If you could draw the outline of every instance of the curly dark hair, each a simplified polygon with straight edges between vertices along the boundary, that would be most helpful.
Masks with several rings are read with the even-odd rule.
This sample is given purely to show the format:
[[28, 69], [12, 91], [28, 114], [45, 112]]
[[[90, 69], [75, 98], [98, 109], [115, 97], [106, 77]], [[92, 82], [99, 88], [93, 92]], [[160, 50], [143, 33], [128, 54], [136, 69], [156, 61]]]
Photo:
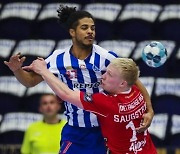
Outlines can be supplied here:
[[94, 18], [93, 17], [89, 12], [85, 11], [78, 11], [77, 12], [76, 7], [71, 7], [60, 5], [57, 11], [58, 13], [58, 22], [61, 24], [68, 30], [72, 28], [72, 29], [76, 29], [76, 28], [78, 24], [78, 20], [79, 20], [86, 17], [91, 18], [92, 18], [94, 22]]

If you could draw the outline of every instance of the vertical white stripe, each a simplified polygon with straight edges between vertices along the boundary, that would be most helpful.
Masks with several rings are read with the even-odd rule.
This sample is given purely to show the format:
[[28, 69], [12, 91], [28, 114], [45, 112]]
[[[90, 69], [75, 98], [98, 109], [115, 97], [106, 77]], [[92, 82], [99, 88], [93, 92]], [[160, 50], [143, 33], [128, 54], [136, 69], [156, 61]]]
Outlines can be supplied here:
[[[63, 60], [65, 69], [67, 66], [71, 66], [71, 61], [69, 51], [67, 50], [64, 55]], [[68, 102], [67, 103], [68, 111], [71, 113], [68, 113], [69, 117], [70, 117], [68, 123], [69, 125], [73, 126], [73, 111], [74, 111], [71, 104]], [[67, 81], [66, 82], [67, 84]]]
[[94, 64], [95, 54], [95, 49], [93, 45], [92, 54], [89, 62], [92, 64]]
[[67, 115], [69, 116], [69, 120], [68, 123], [69, 125], [73, 126], [73, 113], [72, 115], [73, 109], [70, 103], [67, 102], [67, 107], [68, 111], [69, 111]]
[[98, 123], [97, 116], [95, 114], [91, 113], [90, 112], [90, 117], [91, 125], [92, 127], [96, 127], [100, 125]]
[[85, 127], [84, 117], [84, 113], [82, 109], [78, 108], [77, 114], [78, 113], [77, 119], [78, 121], [79, 127]]
[[[69, 119], [68, 124], [72, 126], [73, 126], [73, 114], [72, 116], [73, 109], [70, 103], [65, 103], [68, 105], [66, 106], [65, 104], [66, 112], [65, 112], [69, 117]], [[67, 83], [67, 81], [65, 77], [63, 75], [62, 77], [63, 81], [66, 85]], [[67, 111], [68, 111], [68, 112], [67, 113]], [[70, 113], [69, 114], [69, 112], [70, 112]]]
[[[78, 112], [78, 118], [77, 116], [78, 122], [80, 127], [85, 127], [84, 114], [83, 110], [79, 108], [78, 109], [77, 114]], [[84, 61], [82, 60], [78, 60], [79, 67], [81, 67], [81, 65], [85, 65]], [[86, 83], [87, 82], [85, 78], [86, 78], [83, 73], [83, 71], [85, 70], [81, 69], [83, 75], [84, 83]], [[78, 81], [77, 80], [77, 82], [78, 82]]]

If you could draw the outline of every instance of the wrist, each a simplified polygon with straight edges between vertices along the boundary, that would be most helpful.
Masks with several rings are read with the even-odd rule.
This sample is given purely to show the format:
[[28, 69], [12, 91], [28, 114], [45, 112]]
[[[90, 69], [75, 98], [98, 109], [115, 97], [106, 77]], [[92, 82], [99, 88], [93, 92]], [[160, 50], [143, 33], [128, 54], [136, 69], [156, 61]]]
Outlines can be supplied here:
[[11, 71], [14, 73], [14, 74], [20, 71], [22, 69], [20, 68], [16, 69]]
[[41, 76], [45, 76], [48, 72], [50, 70], [46, 69], [42, 69], [39, 73]]

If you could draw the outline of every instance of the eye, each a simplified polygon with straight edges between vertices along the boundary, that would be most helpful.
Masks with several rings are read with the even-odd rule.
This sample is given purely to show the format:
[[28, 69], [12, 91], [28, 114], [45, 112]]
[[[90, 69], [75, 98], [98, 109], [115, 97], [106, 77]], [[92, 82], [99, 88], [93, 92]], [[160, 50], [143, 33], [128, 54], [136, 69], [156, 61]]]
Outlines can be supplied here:
[[85, 30], [89, 27], [85, 25], [84, 25], [80, 27], [82, 28], [81, 29]]
[[93, 25], [92, 27], [91, 25], [91, 30], [94, 31], [95, 29], [95, 25]]

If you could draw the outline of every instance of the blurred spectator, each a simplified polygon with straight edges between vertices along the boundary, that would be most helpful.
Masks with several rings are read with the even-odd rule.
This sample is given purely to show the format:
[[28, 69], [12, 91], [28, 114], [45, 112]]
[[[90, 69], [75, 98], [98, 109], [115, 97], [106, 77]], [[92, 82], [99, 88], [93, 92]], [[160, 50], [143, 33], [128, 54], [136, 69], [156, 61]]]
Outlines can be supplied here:
[[30, 125], [25, 134], [23, 142], [21, 149], [21, 153], [24, 154], [43, 154], [47, 153], [52, 154], [57, 154], [59, 149], [60, 149], [59, 144], [61, 137], [61, 131], [64, 126], [66, 122], [65, 120], [61, 120], [58, 116], [58, 112], [61, 108], [62, 107], [58, 100], [54, 94], [43, 94], [40, 99], [39, 111], [43, 114], [43, 121], [39, 121], [34, 123]]

